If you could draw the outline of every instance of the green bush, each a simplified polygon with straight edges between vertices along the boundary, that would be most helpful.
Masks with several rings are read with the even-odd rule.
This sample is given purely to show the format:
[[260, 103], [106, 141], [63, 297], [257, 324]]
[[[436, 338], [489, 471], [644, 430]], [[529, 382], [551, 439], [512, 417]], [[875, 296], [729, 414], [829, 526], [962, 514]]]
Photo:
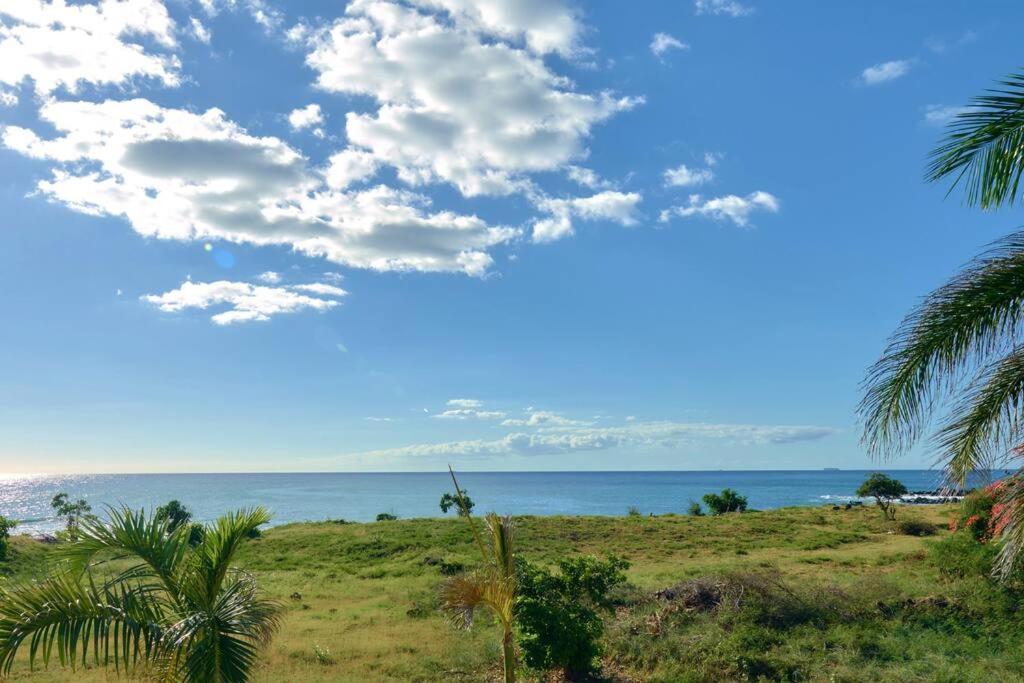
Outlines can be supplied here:
[[709, 493], [703, 496], [703, 501], [713, 515], [719, 515], [730, 512], [741, 512], [746, 510], [748, 505], [746, 497], [738, 494], [734, 489], [727, 488], [722, 490], [720, 494]]
[[172, 532], [181, 527], [190, 523], [192, 518], [192, 514], [190, 510], [178, 500], [174, 499], [156, 509], [155, 514], [156, 520], [167, 523], [168, 531]]
[[394, 521], [398, 519], [396, 515], [389, 513], [380, 513], [376, 515], [376, 521], [380, 522], [387, 521]]
[[932, 535], [936, 532], [936, 528], [935, 524], [918, 520], [902, 520], [896, 525], [899, 533], [904, 535], [915, 536], [928, 536]]
[[640, 517], [641, 513], [640, 509], [636, 506], [630, 506], [627, 511], [627, 516], [632, 517]]
[[944, 576], [956, 578], [965, 578], [983, 576], [990, 577], [999, 549], [992, 543], [983, 543], [977, 540], [969, 530], [962, 530], [934, 543], [930, 548], [930, 559]]
[[603, 561], [593, 557], [580, 557], [560, 561], [558, 575], [520, 559], [517, 566], [517, 590], [516, 617], [524, 660], [528, 666], [541, 670], [560, 669], [570, 681], [585, 676], [594, 671], [595, 661], [602, 653], [601, 639], [604, 625], [599, 611], [611, 610], [609, 594], [612, 589], [624, 583], [628, 562], [612, 556]]
[[689, 515], [694, 516], [703, 516], [704, 514], [700, 504], [696, 501], [690, 501], [687, 511]]
[[447, 514], [450, 509], [454, 507], [460, 516], [468, 516], [472, 511], [475, 505], [465, 489], [460, 489], [458, 495], [451, 493], [444, 493], [440, 500], [440, 508], [443, 514]]
[[10, 531], [16, 527], [18, 523], [16, 520], [0, 515], [0, 560], [7, 559], [9, 547], [9, 541]]

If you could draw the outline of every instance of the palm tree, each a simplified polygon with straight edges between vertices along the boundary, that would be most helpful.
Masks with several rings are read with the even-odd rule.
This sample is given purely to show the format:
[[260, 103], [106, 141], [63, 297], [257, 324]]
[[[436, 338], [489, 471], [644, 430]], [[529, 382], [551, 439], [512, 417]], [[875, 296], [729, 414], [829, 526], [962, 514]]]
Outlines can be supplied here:
[[485, 607], [491, 610], [502, 625], [503, 633], [502, 641], [504, 676], [505, 683], [515, 683], [515, 658], [513, 634], [516, 583], [513, 547], [514, 526], [510, 517], [500, 517], [492, 512], [485, 516], [487, 543], [469, 513], [469, 507], [462, 495], [453, 471], [449, 468], [459, 501], [460, 515], [467, 519], [484, 563], [474, 571], [449, 578], [442, 586], [441, 601], [444, 608], [465, 628], [471, 627], [474, 613], [478, 608]]
[[234, 683], [248, 680], [262, 646], [268, 643], [279, 624], [280, 606], [261, 597], [252, 576], [231, 566], [239, 547], [270, 517], [263, 507], [227, 514], [208, 527], [198, 546], [189, 545], [189, 526], [169, 531], [167, 521], [126, 509], [110, 509], [108, 524], [95, 519], [81, 521], [78, 540], [61, 551], [63, 561], [49, 578], [7, 588], [0, 595], [0, 668], [9, 673], [19, 651], [27, 644], [32, 666], [39, 659], [47, 666], [55, 652], [62, 666], [85, 665], [88, 661], [128, 672], [139, 669], [158, 680], [212, 683]]
[[[893, 456], [908, 449], [928, 431], [938, 405], [949, 405], [933, 437], [950, 482], [963, 487], [971, 471], [993, 467], [1016, 455], [1024, 434], [1024, 339], [1024, 232], [1017, 232], [997, 242], [956, 276], [923, 300], [901, 323], [881, 357], [866, 376], [864, 396], [859, 411], [863, 426], [862, 442], [873, 456]], [[975, 100], [950, 123], [946, 140], [933, 151], [926, 178], [931, 181], [952, 178], [951, 190], [964, 184], [968, 203], [989, 210], [1017, 201], [1019, 182], [1024, 169], [1024, 71], [1001, 82], [1000, 87]], [[1024, 492], [1014, 485], [1004, 500], [1004, 542], [997, 569], [1004, 576], [1013, 569], [1024, 546]]]

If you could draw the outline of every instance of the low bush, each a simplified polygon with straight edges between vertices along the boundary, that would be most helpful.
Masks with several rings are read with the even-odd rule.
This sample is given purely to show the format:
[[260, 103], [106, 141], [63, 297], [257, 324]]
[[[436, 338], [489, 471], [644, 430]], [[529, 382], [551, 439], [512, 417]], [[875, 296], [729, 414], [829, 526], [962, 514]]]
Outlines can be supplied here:
[[376, 515], [376, 522], [391, 521], [395, 521], [399, 518], [395, 515], [390, 513], [380, 513]]
[[690, 501], [688, 508], [687, 513], [692, 516], [703, 516], [704, 514], [700, 504], [696, 501]]
[[612, 556], [603, 561], [591, 556], [561, 560], [558, 575], [520, 559], [517, 565], [517, 586], [516, 621], [520, 630], [520, 641], [525, 664], [539, 670], [560, 669], [568, 680], [576, 680], [592, 673], [603, 650], [601, 643], [604, 625], [599, 611], [611, 612], [610, 592], [625, 582], [625, 571], [630, 565], [624, 560]]
[[705, 504], [713, 515], [719, 515], [731, 512], [741, 512], [746, 510], [748, 505], [747, 498], [739, 494], [730, 488], [725, 488], [718, 494], [710, 493], [705, 495], [702, 499]]
[[919, 520], [901, 520], [896, 526], [898, 532], [903, 535], [916, 536], [929, 536], [935, 534], [936, 530], [936, 525], [932, 523]]

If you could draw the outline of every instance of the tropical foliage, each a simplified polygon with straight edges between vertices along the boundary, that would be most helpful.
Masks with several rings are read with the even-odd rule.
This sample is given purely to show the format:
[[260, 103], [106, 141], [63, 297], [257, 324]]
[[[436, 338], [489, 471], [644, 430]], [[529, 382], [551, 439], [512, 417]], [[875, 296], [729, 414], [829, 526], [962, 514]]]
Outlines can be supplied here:
[[63, 519], [68, 536], [73, 539], [77, 536], [80, 523], [84, 520], [94, 519], [91, 514], [92, 509], [88, 501], [82, 498], [72, 501], [66, 492], [60, 492], [53, 497], [50, 503], [58, 518]]
[[480, 608], [488, 608], [500, 623], [502, 628], [502, 645], [504, 676], [506, 683], [513, 683], [515, 679], [514, 616], [517, 585], [513, 547], [514, 527], [511, 518], [489, 513], [485, 518], [486, 541], [469, 512], [470, 507], [464, 499], [453, 472], [451, 472], [460, 510], [465, 512], [464, 516], [469, 524], [482, 561], [480, 566], [469, 572], [452, 576], [443, 583], [441, 591], [441, 602], [444, 609], [453, 617], [458, 625], [468, 628], [472, 626], [475, 611]]
[[454, 507], [460, 516], [469, 516], [476, 505], [465, 490], [461, 489], [454, 494], [447, 492], [442, 495], [439, 506], [443, 514], [447, 514]]
[[871, 497], [875, 499], [877, 505], [889, 520], [894, 520], [896, 511], [894, 501], [908, 492], [906, 486], [899, 481], [883, 473], [876, 472], [869, 475], [856, 491], [856, 495], [860, 497]]
[[48, 665], [55, 656], [64, 667], [91, 662], [170, 681], [233, 683], [249, 680], [260, 651], [278, 627], [280, 611], [278, 605], [261, 597], [252, 576], [232, 565], [237, 552], [253, 530], [270, 520], [266, 510], [258, 508], [227, 514], [208, 527], [200, 544], [190, 546], [188, 525], [170, 531], [168, 521], [127, 509], [110, 509], [107, 524], [91, 517], [80, 520], [76, 540], [61, 550], [61, 560], [49, 577], [4, 588], [0, 599], [0, 666], [6, 673], [24, 647], [30, 660]]
[[[962, 487], [972, 471], [991, 468], [1014, 456], [1024, 434], [1024, 347], [1021, 343], [1021, 326], [1024, 321], [1024, 232], [1017, 232], [996, 243], [955, 277], [923, 300], [901, 323], [884, 352], [868, 374], [860, 410], [863, 426], [863, 443], [874, 456], [893, 456], [908, 449], [929, 431], [936, 406], [945, 405], [949, 408], [933, 437], [950, 482]], [[952, 179], [951, 189], [964, 187], [968, 203], [988, 210], [1017, 202], [1024, 165], [1024, 72], [1001, 81], [997, 88], [978, 98], [952, 121], [945, 140], [932, 154], [926, 178], [932, 181]], [[997, 571], [1007, 577], [1024, 547], [1024, 496], [1017, 486], [1002, 492], [1000, 503], [1006, 506], [1005, 523], [1001, 526], [1003, 546]]]
[[704, 495], [702, 499], [710, 511], [714, 515], [719, 515], [731, 512], [741, 512], [746, 510], [748, 505], [747, 498], [739, 494], [731, 488], [727, 488], [722, 490], [719, 494], [711, 493]]
[[561, 669], [568, 680], [575, 680], [592, 674], [597, 659], [603, 652], [601, 641], [605, 625], [599, 611], [611, 612], [609, 592], [626, 581], [624, 572], [630, 565], [625, 560], [612, 556], [605, 560], [589, 557], [565, 559], [558, 563], [559, 573], [555, 574], [543, 568], [519, 559], [516, 616], [524, 659], [529, 666], [540, 670]]
[[8, 555], [10, 531], [14, 529], [18, 523], [16, 520], [0, 515], [0, 560], [5, 559]]

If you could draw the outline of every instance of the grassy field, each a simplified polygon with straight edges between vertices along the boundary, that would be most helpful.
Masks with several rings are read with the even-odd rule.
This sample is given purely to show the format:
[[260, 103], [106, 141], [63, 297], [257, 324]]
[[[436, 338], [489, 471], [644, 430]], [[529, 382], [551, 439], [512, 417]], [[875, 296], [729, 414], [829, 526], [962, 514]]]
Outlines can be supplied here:
[[[836, 510], [827, 507], [789, 509], [714, 517], [525, 517], [518, 520], [518, 552], [533, 562], [548, 563], [573, 554], [618, 555], [630, 561], [629, 586], [618, 595], [618, 607], [607, 619], [603, 676], [610, 681], [792, 680], [797, 681], [1024, 681], [1024, 648], [1019, 647], [1024, 625], [1016, 593], [993, 584], [980, 574], [952, 577], [940, 572], [928, 548], [949, 533], [941, 528], [930, 538], [901, 535], [872, 508]], [[253, 571], [266, 591], [288, 606], [284, 628], [267, 651], [256, 681], [477, 681], [498, 679], [500, 659], [496, 626], [482, 619], [470, 633], [455, 630], [437, 611], [435, 597], [444, 564], [471, 564], [477, 559], [464, 521], [458, 519], [423, 519], [365, 524], [317, 523], [276, 527], [248, 545], [239, 564]], [[18, 536], [5, 571], [15, 579], [37, 571], [50, 548]], [[921, 507], [901, 510], [901, 516], [944, 526], [951, 508]], [[15, 670], [14, 680], [63, 681], [71, 676], [58, 668], [32, 674], [24, 667]], [[112, 674], [78, 671], [75, 680], [107, 680]], [[676, 596], [659, 598], [653, 592], [681, 584]], [[523, 672], [527, 680], [541, 680], [539, 672]]]

